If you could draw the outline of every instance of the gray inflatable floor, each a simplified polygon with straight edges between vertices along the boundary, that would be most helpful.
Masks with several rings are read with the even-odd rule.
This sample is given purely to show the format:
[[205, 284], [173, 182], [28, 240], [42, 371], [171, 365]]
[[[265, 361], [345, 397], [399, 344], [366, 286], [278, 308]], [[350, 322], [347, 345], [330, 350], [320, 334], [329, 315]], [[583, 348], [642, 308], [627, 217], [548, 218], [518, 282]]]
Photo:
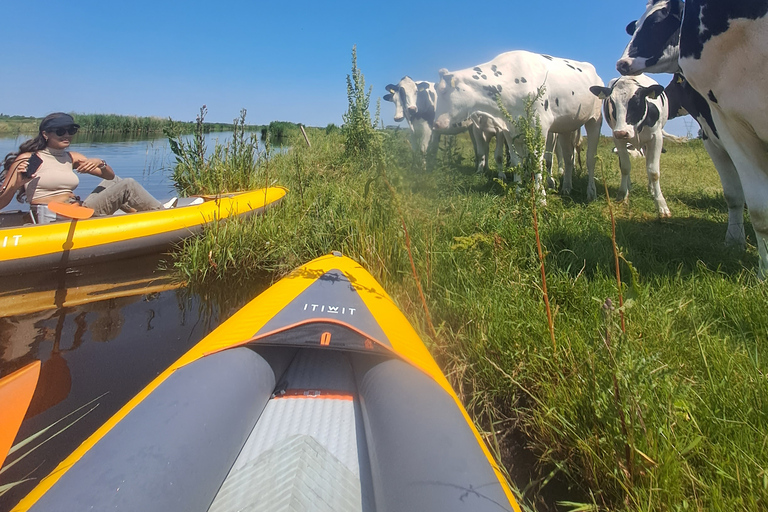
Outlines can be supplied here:
[[248, 511], [334, 511], [339, 512], [371, 510], [370, 472], [358, 398], [353, 371], [347, 354], [333, 351], [300, 350], [277, 386], [276, 396], [269, 401], [210, 507], [209, 512]]

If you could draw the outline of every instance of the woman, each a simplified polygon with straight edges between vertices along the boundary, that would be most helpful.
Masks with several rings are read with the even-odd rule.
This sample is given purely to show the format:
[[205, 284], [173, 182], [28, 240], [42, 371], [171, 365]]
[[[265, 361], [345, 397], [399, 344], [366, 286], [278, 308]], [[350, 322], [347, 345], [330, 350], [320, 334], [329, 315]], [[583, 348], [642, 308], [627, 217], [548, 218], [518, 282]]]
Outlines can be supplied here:
[[[0, 190], [0, 209], [8, 205], [17, 191], [20, 203], [26, 198], [30, 204], [33, 215], [37, 223], [47, 223], [56, 220], [56, 214], [46, 207], [50, 202], [80, 203], [79, 198], [73, 192], [80, 182], [76, 173], [93, 175], [104, 179], [81, 204], [94, 210], [94, 215], [111, 215], [119, 209], [130, 212], [163, 209], [163, 205], [153, 197], [135, 180], [117, 178], [113, 170], [104, 160], [84, 157], [81, 153], [66, 151], [79, 127], [68, 113], [54, 113], [45, 117], [40, 125], [38, 136], [21, 144], [18, 153], [11, 153], [6, 156], [3, 171], [0, 175], [2, 186]], [[35, 154], [43, 161], [31, 175], [24, 175], [31, 159]]]

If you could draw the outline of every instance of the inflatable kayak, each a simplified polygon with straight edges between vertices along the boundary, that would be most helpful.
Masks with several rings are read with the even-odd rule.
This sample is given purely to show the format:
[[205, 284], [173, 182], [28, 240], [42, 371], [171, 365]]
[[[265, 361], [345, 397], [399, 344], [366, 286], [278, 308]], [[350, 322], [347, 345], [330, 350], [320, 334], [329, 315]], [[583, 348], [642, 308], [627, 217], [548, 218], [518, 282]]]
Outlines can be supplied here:
[[[5, 275], [85, 264], [103, 260], [129, 257], [159, 251], [184, 238], [200, 231], [203, 225], [214, 220], [261, 213], [267, 206], [278, 203], [288, 191], [282, 187], [271, 187], [254, 191], [202, 198], [203, 203], [161, 210], [109, 216], [39, 225], [25, 225], [0, 228], [0, 275]], [[3, 224], [13, 223], [4, 218]]]
[[453, 389], [410, 324], [374, 278], [355, 262], [336, 253], [315, 260], [295, 270], [237, 312], [150, 383], [46, 477], [13, 511], [94, 510], [190, 511], [292, 510], [331, 511], [519, 511], [508, 485]]

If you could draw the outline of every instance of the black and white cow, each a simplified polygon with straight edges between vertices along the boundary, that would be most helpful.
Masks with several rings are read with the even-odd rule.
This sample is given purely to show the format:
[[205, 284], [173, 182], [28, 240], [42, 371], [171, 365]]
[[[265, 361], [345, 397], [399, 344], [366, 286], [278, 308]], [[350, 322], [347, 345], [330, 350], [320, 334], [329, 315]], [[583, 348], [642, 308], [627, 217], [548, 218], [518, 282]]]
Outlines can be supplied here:
[[[442, 130], [461, 125], [476, 111], [482, 111], [500, 119], [505, 119], [495, 99], [500, 96], [503, 105], [514, 119], [524, 114], [526, 98], [535, 96], [540, 86], [546, 85], [545, 93], [534, 105], [534, 114], [539, 117], [544, 138], [550, 133], [570, 133], [585, 126], [588, 140], [587, 165], [589, 176], [587, 196], [590, 200], [595, 198], [594, 165], [602, 118], [599, 100], [589, 92], [589, 87], [602, 81], [591, 64], [563, 59], [524, 51], [514, 51], [500, 54], [490, 62], [455, 72], [440, 69], [440, 81], [436, 86], [438, 98], [436, 112], [435, 129]], [[572, 187], [572, 172], [574, 167], [566, 165], [562, 186], [563, 193], [569, 193]], [[507, 127], [505, 135], [511, 148], [515, 138], [514, 126], [504, 120]], [[563, 147], [564, 153], [573, 153], [573, 147]], [[541, 183], [541, 172], [536, 175], [537, 182]]]
[[[759, 276], [768, 278], [768, 104], [765, 100], [768, 84], [768, 0], [759, 0], [728, 2], [721, 0], [689, 0], [683, 4], [680, 0], [650, 0], [643, 15], [633, 27], [633, 37], [616, 68], [625, 75], [644, 71], [673, 72], [680, 70], [690, 84], [705, 100], [711, 115], [710, 137], [716, 137], [734, 165], [756, 235], [760, 259]], [[718, 167], [725, 191], [727, 175]], [[735, 183], [729, 183], [731, 190], [735, 190]]]
[[435, 105], [436, 95], [434, 83], [424, 81], [416, 82], [406, 75], [396, 85], [390, 84], [386, 86], [388, 93], [383, 99], [394, 103], [395, 107], [394, 121], [399, 122], [405, 119], [411, 131], [410, 139], [413, 150], [423, 158], [432, 153], [436, 150], [439, 139], [437, 135], [433, 133], [433, 125], [435, 117]]
[[603, 101], [605, 119], [612, 131], [615, 146], [618, 154], [622, 178], [617, 200], [629, 200], [631, 162], [627, 145], [631, 144], [635, 148], [642, 149], [645, 153], [649, 192], [654, 199], [660, 217], [670, 217], [670, 212], [660, 187], [660, 160], [663, 143], [663, 129], [668, 117], [667, 102], [663, 87], [651, 78], [641, 74], [637, 76], [616, 78], [611, 81], [608, 87], [594, 86], [590, 88], [591, 92]]

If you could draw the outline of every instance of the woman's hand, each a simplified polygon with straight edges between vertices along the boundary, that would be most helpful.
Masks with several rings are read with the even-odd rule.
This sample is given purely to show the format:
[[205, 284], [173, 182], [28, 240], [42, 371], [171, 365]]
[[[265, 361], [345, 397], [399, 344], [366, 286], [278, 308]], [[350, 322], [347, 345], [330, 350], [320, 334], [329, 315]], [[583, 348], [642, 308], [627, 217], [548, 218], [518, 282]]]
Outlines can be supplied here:
[[73, 167], [77, 172], [91, 174], [98, 177], [109, 180], [113, 179], [115, 176], [114, 172], [110, 166], [103, 160], [98, 158], [87, 158], [82, 154], [74, 152], [70, 152], [71, 158], [72, 156]]
[[103, 160], [96, 158], [89, 158], [82, 160], [73, 162], [76, 164], [75, 170], [80, 173], [87, 174], [94, 174], [101, 175], [95, 171], [100, 170], [103, 166]]

